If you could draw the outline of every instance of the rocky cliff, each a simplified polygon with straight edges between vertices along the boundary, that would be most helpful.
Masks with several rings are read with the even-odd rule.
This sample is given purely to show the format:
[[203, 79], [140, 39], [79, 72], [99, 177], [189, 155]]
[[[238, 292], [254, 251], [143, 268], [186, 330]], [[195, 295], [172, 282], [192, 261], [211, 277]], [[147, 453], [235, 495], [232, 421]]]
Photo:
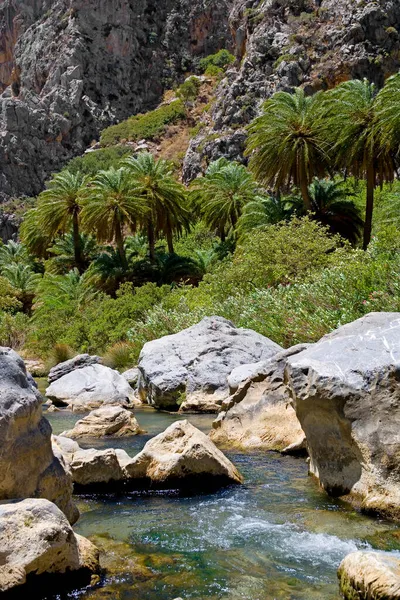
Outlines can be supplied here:
[[154, 0], [0, 0], [0, 88], [3, 92], [0, 101], [0, 197], [38, 194], [48, 176], [73, 156], [81, 153], [105, 126], [151, 106], [159, 101], [163, 91], [192, 67], [197, 57], [208, 54], [231, 43], [227, 17], [233, 0], [165, 0], [161, 2]]
[[191, 143], [184, 165], [184, 179], [189, 180], [199, 172], [204, 162], [221, 155], [242, 160], [245, 137], [243, 126], [257, 114], [263, 101], [276, 90], [302, 85], [311, 91], [326, 88], [351, 77], [366, 77], [382, 85], [385, 75], [397, 71], [400, 63], [400, 0], [179, 0], [16, 0], [0, 0], [0, 93], [0, 189], [0, 197], [38, 194], [48, 176], [73, 156], [82, 153], [103, 127], [136, 112], [144, 110], [158, 102], [164, 90], [190, 70], [195, 70], [197, 58], [225, 47], [233, 49], [238, 59], [218, 88], [212, 112], [200, 134]]

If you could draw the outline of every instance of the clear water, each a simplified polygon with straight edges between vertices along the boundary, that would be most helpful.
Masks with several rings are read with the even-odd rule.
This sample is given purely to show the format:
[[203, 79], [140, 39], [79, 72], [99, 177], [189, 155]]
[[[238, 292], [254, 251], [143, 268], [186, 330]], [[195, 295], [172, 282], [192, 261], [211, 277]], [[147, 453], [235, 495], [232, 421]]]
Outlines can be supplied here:
[[[363, 516], [344, 503], [329, 499], [308, 476], [305, 461], [272, 453], [227, 453], [245, 477], [245, 486], [227, 488], [213, 495], [181, 496], [177, 493], [131, 494], [127, 496], [82, 496], [77, 499], [82, 515], [75, 528], [77, 532], [92, 539], [102, 551], [102, 564], [107, 570], [98, 588], [76, 591], [75, 595], [81, 598], [131, 600], [173, 600], [180, 597], [184, 600], [339, 600], [336, 570], [342, 558], [355, 549], [375, 547], [393, 550], [400, 549], [400, 536], [396, 527], [392, 524]], [[163, 430], [180, 416], [154, 412], [150, 409], [137, 409], [136, 414], [139, 423], [148, 433], [125, 440], [102, 440], [92, 444], [97, 447], [122, 446], [131, 456], [139, 451], [149, 438]], [[49, 415], [55, 434], [71, 427], [78, 417], [70, 413], [54, 413]], [[188, 417], [193, 424], [207, 432], [213, 417], [202, 415]]]

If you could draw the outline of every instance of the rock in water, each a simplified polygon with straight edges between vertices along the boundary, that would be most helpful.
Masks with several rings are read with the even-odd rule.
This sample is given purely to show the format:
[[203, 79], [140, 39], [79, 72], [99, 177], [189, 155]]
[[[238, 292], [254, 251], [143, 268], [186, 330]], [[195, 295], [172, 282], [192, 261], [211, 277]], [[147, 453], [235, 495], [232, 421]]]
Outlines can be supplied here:
[[55, 573], [60, 574], [72, 571], [87, 571], [88, 576], [99, 569], [98, 551], [88, 540], [74, 533], [65, 515], [52, 503], [47, 500], [30, 498], [25, 500], [15, 500], [5, 504], [0, 504], [0, 554], [1, 558], [0, 577], [0, 592], [6, 592], [26, 582], [26, 577], [31, 574], [38, 575]]
[[48, 375], [48, 380], [50, 384], [58, 379], [71, 372], [78, 369], [95, 364], [99, 364], [101, 361], [101, 357], [94, 355], [92, 356], [88, 354], [81, 354], [76, 356], [71, 359], [58, 364], [51, 369]]
[[105, 405], [118, 405], [128, 408], [139, 403], [131, 386], [118, 372], [100, 364], [94, 364], [70, 372], [53, 382], [46, 390], [46, 396], [51, 399], [56, 406], [68, 406], [75, 411], [86, 411], [95, 409]]
[[399, 557], [385, 552], [377, 552], [360, 551], [349, 554], [342, 562], [338, 570], [338, 575], [340, 583], [340, 588], [346, 600], [400, 600], [400, 561]]
[[32, 386], [26, 372], [24, 362], [14, 351], [7, 348], [0, 348], [0, 500], [31, 497], [47, 498], [56, 504], [66, 515], [71, 522], [75, 522], [79, 514], [72, 500], [72, 481], [61, 458], [54, 456], [51, 445], [51, 426], [42, 414], [42, 397], [36, 388]]
[[173, 423], [166, 430], [149, 441], [141, 452], [132, 459], [125, 467], [128, 477], [134, 480], [144, 480], [149, 482], [152, 487], [168, 488], [173, 487], [195, 487], [200, 489], [234, 483], [238, 484], [243, 482], [243, 478], [236, 468], [214, 444], [207, 436], [185, 420]]
[[400, 313], [371, 313], [354, 322], [344, 326], [325, 336], [317, 343], [287, 360], [286, 373], [297, 416], [306, 435], [310, 458], [310, 470], [319, 480], [324, 489], [331, 495], [338, 496], [349, 494], [355, 499], [362, 500], [362, 508], [400, 519]]
[[280, 352], [268, 361], [251, 365], [244, 365], [235, 369], [228, 378], [230, 389], [237, 389], [227, 400], [222, 403], [221, 410], [213, 424], [213, 429], [210, 435], [212, 440], [227, 447], [235, 447], [243, 449], [285, 450], [289, 446], [305, 448], [305, 436], [291, 404], [291, 399], [286, 385], [284, 381], [284, 371], [286, 363], [288, 357], [301, 351], [308, 346], [298, 345], [286, 351]]
[[143, 433], [135, 417], [130, 411], [118, 406], [106, 406], [91, 412], [85, 417], [77, 422], [72, 430], [66, 431], [59, 435], [73, 439], [87, 438], [118, 437], [125, 437]]
[[182, 412], [217, 412], [222, 402], [229, 394], [227, 378], [234, 368], [240, 365], [268, 359], [280, 351], [281, 347], [267, 338], [251, 330], [237, 328], [229, 321], [221, 317], [206, 317], [199, 323], [176, 334], [163, 337], [145, 344], [139, 358], [140, 375], [138, 384], [139, 394], [142, 400], [160, 409], [176, 410], [179, 406]]

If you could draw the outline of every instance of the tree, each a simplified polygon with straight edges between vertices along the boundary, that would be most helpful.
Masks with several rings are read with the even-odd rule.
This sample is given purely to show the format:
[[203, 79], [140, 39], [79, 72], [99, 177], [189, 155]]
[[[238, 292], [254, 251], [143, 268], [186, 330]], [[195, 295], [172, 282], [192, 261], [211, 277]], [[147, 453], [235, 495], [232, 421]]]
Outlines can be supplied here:
[[[56, 274], [64, 274], [75, 268], [74, 239], [72, 234], [70, 233], [58, 238], [52, 246], [47, 249], [51, 257], [46, 263], [46, 271]], [[84, 271], [89, 267], [91, 263], [99, 254], [99, 250], [96, 241], [93, 237], [86, 234], [80, 233], [81, 261], [82, 270]]]
[[277, 196], [257, 196], [254, 200], [247, 203], [244, 208], [241, 216], [238, 221], [237, 230], [240, 236], [247, 234], [249, 231], [288, 220], [295, 214], [301, 214], [304, 210], [304, 205], [302, 199], [300, 205], [297, 198], [281, 198]]
[[87, 177], [78, 172], [74, 173], [64, 170], [54, 176], [52, 180], [47, 184], [47, 189], [40, 194], [38, 200], [36, 216], [39, 229], [43, 231], [45, 237], [53, 238], [60, 233], [67, 233], [72, 226], [72, 232], [74, 243], [74, 253], [75, 263], [79, 271], [82, 271], [82, 253], [79, 222], [79, 214], [81, 209], [80, 200], [80, 195], [87, 182]]
[[174, 178], [171, 164], [167, 161], [162, 159], [156, 160], [151, 153], [143, 152], [134, 157], [130, 157], [122, 162], [124, 166], [128, 169], [134, 182], [136, 192], [146, 205], [147, 211], [143, 216], [142, 225], [148, 236], [150, 260], [155, 260], [155, 241], [162, 233], [167, 238], [168, 250], [170, 254], [174, 253], [173, 234], [181, 235], [183, 231], [189, 229], [189, 213], [186, 206], [187, 200], [186, 188]]
[[259, 187], [252, 175], [244, 166], [234, 162], [227, 162], [224, 158], [211, 164], [204, 177], [193, 180], [191, 197], [204, 221], [209, 227], [217, 230], [222, 242], [226, 237], [227, 231], [235, 228], [244, 207], [248, 202], [253, 201], [259, 192]]
[[321, 99], [321, 93], [317, 93], [313, 96], [307, 97], [302, 89], [297, 88], [293, 94], [285, 92], [276, 92], [264, 105], [262, 115], [254, 120], [248, 127], [249, 134], [246, 152], [250, 159], [249, 165], [255, 176], [260, 183], [273, 187], [278, 191], [283, 187], [293, 184], [299, 186], [306, 210], [312, 210], [308, 187], [314, 176], [321, 177], [327, 173], [329, 165], [329, 144], [321, 133], [319, 114]]
[[346, 192], [343, 188], [343, 182], [339, 181], [315, 179], [309, 187], [309, 192], [312, 204], [313, 211], [317, 220], [324, 225], [329, 227], [332, 233], [340, 235], [354, 244], [358, 241], [364, 225], [359, 209], [352, 200], [346, 197]]
[[140, 220], [144, 218], [147, 210], [141, 191], [133, 180], [129, 171], [125, 168], [116, 169], [112, 167], [108, 170], [100, 171], [82, 193], [82, 210], [81, 215], [83, 228], [89, 232], [95, 232], [98, 242], [110, 242], [115, 241], [122, 265], [125, 271], [128, 267], [124, 244], [124, 227], [128, 226], [131, 230], [135, 230]]
[[18, 300], [22, 303], [23, 311], [28, 313], [31, 309], [33, 300], [38, 286], [42, 278], [40, 274], [34, 272], [29, 265], [18, 262], [14, 262], [2, 267], [1, 273], [3, 278], [16, 290]]
[[336, 168], [345, 168], [357, 178], [365, 177], [367, 186], [366, 199], [366, 209], [363, 242], [363, 248], [366, 249], [370, 241], [371, 237], [375, 187], [385, 181], [393, 181], [395, 170], [393, 158], [393, 138], [388, 132], [389, 112], [394, 110], [400, 99], [400, 92], [391, 94], [391, 85], [387, 90], [377, 93], [374, 85], [366, 80], [351, 80], [343, 83], [325, 94], [322, 106], [321, 118], [324, 125], [323, 133], [330, 146]]
[[21, 240], [31, 254], [41, 258], [46, 258], [48, 254], [47, 251], [53, 240], [53, 236], [43, 230], [39, 221], [39, 214], [38, 209], [36, 206], [35, 208], [28, 210], [23, 219], [20, 229], [20, 236]]
[[7, 265], [20, 263], [23, 264], [28, 264], [30, 260], [27, 249], [24, 245], [16, 242], [12, 240], [8, 240], [7, 244], [2, 244], [0, 247], [0, 269]]

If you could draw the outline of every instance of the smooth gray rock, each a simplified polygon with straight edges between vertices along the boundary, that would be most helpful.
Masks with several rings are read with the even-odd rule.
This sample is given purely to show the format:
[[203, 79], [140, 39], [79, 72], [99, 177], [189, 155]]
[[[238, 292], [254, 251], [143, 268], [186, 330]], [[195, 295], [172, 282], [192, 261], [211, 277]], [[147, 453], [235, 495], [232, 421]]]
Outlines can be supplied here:
[[323, 488], [331, 495], [338, 496], [350, 494], [358, 504], [361, 500], [363, 510], [376, 512], [400, 519], [400, 313], [371, 313], [352, 323], [348, 324], [325, 336], [317, 343], [288, 359], [285, 374], [292, 397], [297, 416], [306, 435], [310, 457], [310, 472], [318, 478]]
[[135, 389], [136, 388], [139, 376], [139, 370], [136, 366], [122, 373], [122, 375], [130, 385], [131, 387]]
[[53, 454], [51, 444], [51, 426], [42, 414], [42, 397], [36, 388], [32, 386], [27, 374], [23, 360], [12, 350], [0, 347], [0, 500], [19, 498], [46, 498], [56, 504], [66, 515], [71, 522], [75, 522], [79, 514], [72, 500], [72, 481], [61, 458]]
[[237, 328], [229, 321], [221, 317], [205, 317], [201, 322], [176, 334], [168, 336], [146, 343], [141, 352], [138, 365], [140, 372], [138, 384], [139, 396], [143, 401], [160, 409], [176, 410], [180, 404], [180, 412], [216, 412], [229, 393], [227, 378], [234, 368], [239, 365], [268, 359], [282, 349], [279, 345], [252, 330]]
[[46, 395], [57, 406], [68, 406], [74, 411], [90, 411], [105, 405], [118, 405], [127, 408], [139, 403], [132, 388], [128, 383], [118, 372], [100, 364], [94, 364], [70, 372], [53, 382], [46, 390]]
[[72, 371], [88, 366], [101, 363], [101, 357], [94, 355], [92, 356], [88, 354], [81, 354], [76, 356], [71, 359], [58, 364], [51, 369], [48, 375], [48, 381], [50, 384], [64, 376]]

